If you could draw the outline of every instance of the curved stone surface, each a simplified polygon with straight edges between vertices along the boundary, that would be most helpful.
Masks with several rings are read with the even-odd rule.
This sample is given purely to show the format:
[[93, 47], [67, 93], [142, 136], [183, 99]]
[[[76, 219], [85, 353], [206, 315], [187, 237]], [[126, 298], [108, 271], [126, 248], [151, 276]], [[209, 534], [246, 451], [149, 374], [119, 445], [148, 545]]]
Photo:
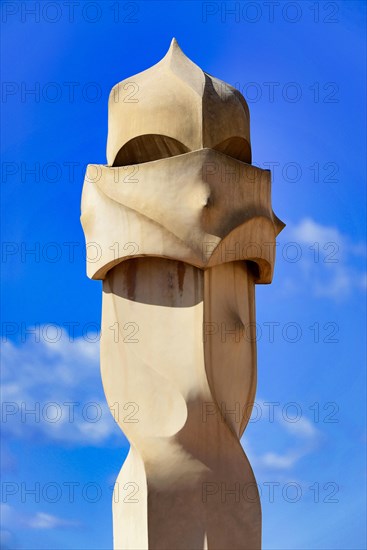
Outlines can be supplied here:
[[113, 87], [109, 101], [108, 166], [88, 165], [83, 191], [81, 220], [86, 238], [88, 276], [103, 281], [101, 369], [105, 395], [116, 420], [132, 445], [118, 478], [113, 497], [114, 550], [259, 550], [261, 546], [261, 507], [254, 474], [239, 441], [250, 418], [256, 387], [255, 283], [271, 283], [275, 258], [275, 238], [284, 225], [271, 210], [271, 172], [252, 166], [248, 106], [239, 91], [207, 74], [187, 58], [174, 40], [167, 54], [157, 65]]
[[121, 261], [132, 257], [147, 255], [174, 258], [203, 268], [234, 260], [251, 260], [259, 265], [258, 283], [271, 283], [275, 254], [275, 238], [283, 226], [272, 210], [270, 172], [244, 163], [211, 149], [204, 149], [174, 157], [142, 164], [129, 171], [125, 169], [93, 165], [88, 166], [83, 193], [81, 219], [87, 242], [97, 247], [98, 256], [90, 255], [87, 268], [89, 277], [102, 280], [110, 268]]
[[114, 549], [171, 549], [252, 550], [261, 546], [261, 511], [255, 478], [239, 441], [251, 412], [256, 387], [256, 341], [250, 334], [254, 317], [254, 276], [244, 262], [227, 263], [205, 271], [181, 262], [159, 258], [137, 258], [120, 264], [109, 272], [103, 284], [103, 302], [101, 356], [102, 381], [110, 408], [121, 411], [116, 419], [131, 443], [131, 450], [118, 478], [114, 506]]
[[241, 93], [230, 85], [207, 74], [183, 54], [174, 38], [164, 59], [152, 67], [119, 83], [112, 89], [109, 100], [107, 158], [110, 165], [120, 165], [139, 163], [166, 157], [185, 152], [207, 148], [216, 149], [246, 162], [251, 162], [249, 112], [247, 104]]

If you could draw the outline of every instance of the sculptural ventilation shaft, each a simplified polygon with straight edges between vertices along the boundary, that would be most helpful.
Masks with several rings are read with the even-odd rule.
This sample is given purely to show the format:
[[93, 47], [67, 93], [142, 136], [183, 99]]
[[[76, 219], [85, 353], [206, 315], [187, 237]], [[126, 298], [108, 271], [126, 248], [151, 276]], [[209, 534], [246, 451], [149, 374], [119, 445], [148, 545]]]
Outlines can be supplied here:
[[117, 481], [113, 505], [114, 549], [204, 550], [255, 549], [261, 548], [261, 511], [255, 478], [239, 441], [250, 417], [256, 384], [256, 356], [254, 284], [271, 282], [274, 260], [275, 238], [284, 225], [272, 212], [270, 172], [251, 166], [249, 111], [244, 98], [236, 89], [205, 73], [183, 54], [174, 39], [166, 56], [155, 66], [113, 87], [109, 101], [108, 166], [88, 165], [83, 191], [81, 219], [89, 250], [88, 277], [103, 280], [101, 367], [104, 390], [110, 407], [116, 412], [115, 418], [132, 445]]

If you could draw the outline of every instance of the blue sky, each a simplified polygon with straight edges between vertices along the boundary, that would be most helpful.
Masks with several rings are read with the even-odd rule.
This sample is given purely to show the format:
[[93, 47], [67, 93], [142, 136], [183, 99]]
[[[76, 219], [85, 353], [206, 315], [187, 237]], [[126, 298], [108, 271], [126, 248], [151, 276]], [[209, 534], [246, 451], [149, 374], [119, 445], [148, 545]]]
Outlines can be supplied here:
[[239, 88], [249, 101], [254, 164], [266, 168], [273, 162], [273, 203], [275, 212], [288, 225], [280, 236], [273, 285], [257, 287], [258, 359], [258, 392], [254, 415], [242, 442], [253, 466], [262, 495], [264, 549], [365, 549], [365, 286], [365, 104], [365, 2], [200, 2], [106, 2], [75, 2], [73, 14], [64, 2], [2, 2], [2, 261], [3, 283], [2, 306], [3, 351], [2, 544], [6, 549], [107, 549], [112, 548], [111, 487], [127, 453], [128, 443], [114, 423], [104, 401], [98, 366], [98, 332], [101, 304], [101, 283], [86, 279], [83, 233], [79, 221], [81, 191], [86, 163], [106, 163], [107, 98], [112, 85], [151, 66], [164, 56], [174, 35], [185, 53], [207, 72]]

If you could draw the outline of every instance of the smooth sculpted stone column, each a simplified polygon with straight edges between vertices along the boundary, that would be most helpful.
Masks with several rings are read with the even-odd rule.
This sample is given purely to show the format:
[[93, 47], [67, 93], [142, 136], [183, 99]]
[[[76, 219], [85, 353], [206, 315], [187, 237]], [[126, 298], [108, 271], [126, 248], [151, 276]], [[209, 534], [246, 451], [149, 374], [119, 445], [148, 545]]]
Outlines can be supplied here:
[[101, 366], [103, 385], [109, 406], [116, 412], [115, 419], [130, 441], [131, 449], [118, 477], [113, 502], [114, 548], [124, 550], [255, 550], [261, 548], [261, 510], [256, 480], [240, 441], [252, 411], [256, 387], [255, 283], [271, 283], [274, 263], [275, 238], [284, 225], [272, 212], [270, 172], [251, 166], [248, 106], [238, 90], [208, 75], [187, 58], [174, 40], [166, 56], [157, 65], [115, 86], [109, 100], [108, 166], [89, 165], [84, 183], [81, 218], [88, 246], [97, 252], [87, 263], [89, 277], [103, 280]]

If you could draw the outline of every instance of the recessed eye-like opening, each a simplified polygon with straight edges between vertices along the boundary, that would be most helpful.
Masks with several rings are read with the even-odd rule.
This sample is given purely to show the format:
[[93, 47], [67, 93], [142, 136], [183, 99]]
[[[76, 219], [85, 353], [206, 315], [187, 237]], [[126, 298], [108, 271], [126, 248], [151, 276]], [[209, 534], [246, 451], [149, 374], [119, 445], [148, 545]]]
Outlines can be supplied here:
[[119, 150], [113, 163], [113, 167], [125, 166], [134, 164], [138, 164], [175, 156], [186, 153], [190, 150], [180, 142], [168, 136], [152, 134], [146, 134], [132, 139], [128, 142]]
[[250, 271], [254, 277], [255, 279], [259, 279], [260, 275], [260, 270], [259, 265], [255, 262], [250, 260], [246, 260], [246, 262]]
[[239, 137], [231, 137], [216, 145], [214, 149], [240, 161], [245, 162], [249, 164], [251, 163], [251, 151], [249, 143], [243, 138]]

